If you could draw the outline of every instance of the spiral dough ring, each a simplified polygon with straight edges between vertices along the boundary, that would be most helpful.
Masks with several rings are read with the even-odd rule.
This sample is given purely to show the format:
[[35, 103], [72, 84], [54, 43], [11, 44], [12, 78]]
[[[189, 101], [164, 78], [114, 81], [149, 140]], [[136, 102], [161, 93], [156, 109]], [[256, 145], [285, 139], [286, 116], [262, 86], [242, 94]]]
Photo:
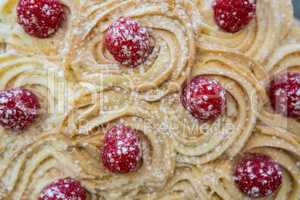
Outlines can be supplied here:
[[250, 136], [255, 125], [258, 111], [260, 111], [264, 99], [266, 98], [263, 89], [256, 78], [251, 71], [254, 71], [263, 73], [263, 68], [240, 54], [228, 53], [220, 51], [212, 51], [207, 53], [203, 52], [199, 62], [192, 71], [192, 77], [199, 75], [203, 75], [219, 81], [222, 86], [227, 90], [227, 109], [226, 113], [214, 122], [210, 123], [200, 123], [194, 118], [181, 106], [179, 94], [170, 95], [162, 100], [161, 107], [164, 114], [163, 123], [165, 123], [174, 142], [174, 146], [178, 153], [177, 159], [179, 163], [187, 163], [199, 165], [216, 159], [225, 154], [231, 157], [236, 155], [243, 147]]
[[240, 52], [261, 63], [266, 63], [268, 58], [273, 51], [275, 49], [279, 46], [281, 41], [286, 37], [291, 27], [293, 21], [292, 4], [290, 0], [256, 0], [256, 14], [255, 18], [245, 29], [233, 34], [221, 31], [217, 26], [214, 20], [212, 5], [211, 5], [213, 1], [194, 0], [196, 3], [201, 16], [200, 24], [200, 36], [198, 37], [199, 47], [203, 49], [207, 49], [222, 48], [228, 51]]
[[69, 35], [71, 31], [70, 27], [73, 20], [78, 16], [77, 12], [80, 6], [80, 0], [69, 1], [65, 0], [60, 1], [64, 6], [66, 19], [61, 28], [57, 31], [55, 35], [49, 38], [45, 39], [39, 39], [31, 36], [27, 34], [17, 22], [17, 17], [16, 8], [18, 1], [6, 0], [2, 0], [0, 3], [0, 41], [2, 40], [10, 48], [19, 51], [24, 54], [36, 55], [41, 53], [47, 56], [52, 59], [60, 59], [63, 54], [64, 48], [66, 44], [65, 42]]
[[60, 122], [63, 117], [63, 114], [67, 108], [69, 98], [71, 98], [72, 91], [71, 90], [71, 85], [65, 82], [62, 70], [53, 63], [38, 57], [21, 56], [11, 53], [5, 53], [0, 56], [0, 89], [2, 90], [12, 88], [24, 87], [34, 91], [39, 98], [41, 106], [39, 119], [27, 133], [34, 135], [35, 129], [40, 129], [37, 131], [48, 131], [54, 129]]
[[36, 57], [17, 56], [11, 53], [5, 53], [0, 55], [0, 84], [1, 90], [10, 88], [23, 87], [28, 88], [33, 91], [39, 97], [41, 106], [39, 119], [28, 129], [22, 134], [17, 133], [1, 128], [0, 133], [0, 150], [1, 154], [0, 159], [1, 168], [0, 171], [1, 199], [8, 199], [17, 200], [25, 197], [28, 199], [33, 195], [37, 195], [45, 184], [53, 180], [54, 176], [58, 174], [56, 170], [57, 161], [53, 157], [57, 156], [61, 153], [48, 144], [54, 141], [59, 144], [51, 135], [55, 135], [55, 130], [63, 118], [64, 109], [67, 109], [64, 104], [67, 99], [65, 95], [69, 92], [68, 85], [64, 82], [63, 71], [54, 64]]
[[[70, 43], [65, 60], [65, 67], [67, 79], [84, 81], [99, 85], [103, 84], [102, 76], [109, 74], [115, 79], [124, 79], [125, 76], [132, 90], [143, 92], [148, 92], [145, 96], [146, 100], [153, 101], [157, 100], [162, 96], [174, 90], [175, 85], [184, 80], [189, 72], [194, 61], [195, 47], [194, 36], [187, 10], [180, 6], [174, 7], [174, 5], [168, 1], [159, 1], [149, 0], [145, 1], [139, 0], [130, 0], [128, 1], [115, 0], [111, 1], [88, 1], [81, 11], [82, 16], [77, 24], [75, 24], [73, 34], [69, 42]], [[112, 57], [104, 47], [104, 36], [109, 25], [121, 16], [128, 16], [140, 22], [143, 27], [147, 28], [151, 35], [154, 48], [152, 53], [144, 64], [135, 69], [130, 69], [119, 65]]]
[[[269, 72], [271, 78], [281, 73], [285, 73], [286, 71], [291, 72], [300, 72], [300, 45], [296, 44], [291, 44], [280, 47], [274, 54], [270, 59], [267, 65], [267, 69]], [[299, 135], [300, 125], [299, 119], [287, 118], [281, 115], [274, 112], [270, 105], [267, 101], [261, 113], [260, 118], [264, 123], [272, 127], [277, 126], [289, 130], [289, 131]], [[266, 88], [269, 82], [265, 82]]]
[[[299, 181], [300, 171], [297, 162], [300, 156], [299, 139], [292, 134], [286, 131], [263, 126], [257, 126], [257, 127], [244, 149], [245, 152], [250, 152], [261, 153], [272, 157], [277, 162], [280, 164], [283, 170], [283, 179], [282, 184], [278, 192], [271, 197], [271, 199], [296, 200], [298, 199], [299, 192]], [[239, 191], [234, 182], [232, 177], [234, 161], [227, 159], [225, 160], [220, 160], [201, 167], [199, 181], [201, 184], [198, 190], [205, 191], [205, 199], [213, 199], [236, 200], [245, 199], [245, 196]], [[205, 190], [201, 190], [200, 188], [206, 188]]]
[[[142, 194], [146, 192], [160, 190], [174, 171], [175, 163], [175, 156], [171, 140], [165, 132], [160, 128], [158, 118], [155, 118], [151, 111], [153, 108], [151, 105], [132, 100], [129, 90], [116, 86], [90, 89], [88, 93], [86, 84], [83, 91], [74, 102], [74, 106], [65, 117], [61, 126], [61, 132], [69, 138], [74, 138], [75, 142], [74, 147], [74, 152], [71, 159], [77, 161], [84, 176], [81, 177], [95, 194], [99, 194], [107, 199], [119, 199], [120, 197], [131, 199], [138, 194]], [[106, 131], [112, 126], [120, 123], [129, 126], [139, 131], [140, 137], [142, 142], [143, 156], [143, 163], [140, 169], [136, 172], [121, 176], [112, 174], [105, 169], [99, 159], [99, 149], [101, 150], [103, 137]]]

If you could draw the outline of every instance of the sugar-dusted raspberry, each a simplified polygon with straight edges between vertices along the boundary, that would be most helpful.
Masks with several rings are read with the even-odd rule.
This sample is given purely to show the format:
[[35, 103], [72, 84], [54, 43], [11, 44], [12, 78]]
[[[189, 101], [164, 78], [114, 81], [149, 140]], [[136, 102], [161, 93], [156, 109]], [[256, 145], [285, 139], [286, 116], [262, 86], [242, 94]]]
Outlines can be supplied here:
[[86, 190], [82, 187], [80, 182], [71, 178], [65, 178], [63, 179], [59, 179], [50, 184], [44, 188], [40, 195], [39, 200], [86, 200]]
[[150, 36], [147, 30], [141, 26], [138, 22], [130, 18], [126, 17], [121, 17], [110, 25], [105, 36], [105, 46], [117, 61], [124, 65], [128, 67], [136, 67], [141, 64], [145, 62], [148, 57], [152, 52], [152, 48], [150, 40]]
[[18, 22], [29, 35], [40, 38], [47, 38], [51, 36], [56, 33], [56, 32], [62, 24], [65, 18], [64, 7], [58, 0], [20, 0], [17, 6], [17, 12]]
[[274, 110], [282, 115], [294, 118], [300, 118], [300, 73], [290, 72], [286, 73], [284, 73], [280, 74], [274, 78], [271, 82], [269, 90], [269, 95], [271, 104]]
[[277, 163], [268, 156], [260, 154], [254, 153], [247, 153], [237, 161], [234, 167], [234, 180], [239, 189], [248, 196], [252, 198], [256, 198], [265, 197], [271, 195], [278, 190], [282, 182], [282, 172], [281, 168], [278, 163]]
[[30, 91], [26, 89], [18, 88], [13, 89], [0, 91], [0, 124], [5, 128], [16, 130], [21, 130], [32, 124], [35, 119], [37, 118], [38, 114], [38, 110], [40, 106], [39, 101], [36, 95]]
[[182, 88], [181, 101], [184, 107], [196, 118], [203, 121], [214, 120], [218, 118], [225, 111], [226, 105], [226, 92], [224, 88], [215, 80], [199, 75], [193, 78], [192, 80], [185, 82]]
[[102, 161], [104, 166], [109, 170], [114, 173], [128, 173], [134, 171], [138, 169], [141, 163], [142, 159], [142, 152], [140, 139], [136, 130], [122, 124], [119, 124], [114, 126], [106, 133], [104, 141], [104, 146], [102, 152]]
[[255, 15], [256, 11], [256, 0], [215, 0], [213, 7], [214, 12], [215, 20], [218, 26], [223, 30], [228, 32], [233, 33], [237, 32], [241, 30], [247, 25], [248, 25]]

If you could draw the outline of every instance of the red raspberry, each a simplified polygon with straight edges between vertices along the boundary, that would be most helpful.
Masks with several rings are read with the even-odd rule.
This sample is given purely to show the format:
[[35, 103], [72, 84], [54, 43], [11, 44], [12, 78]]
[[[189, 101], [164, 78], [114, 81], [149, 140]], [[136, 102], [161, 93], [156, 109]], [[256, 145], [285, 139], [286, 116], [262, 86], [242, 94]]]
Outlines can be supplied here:
[[63, 179], [59, 179], [55, 181], [49, 185], [44, 188], [40, 195], [39, 200], [85, 200], [87, 195], [86, 196], [86, 191], [81, 185], [79, 181], [69, 178], [65, 178]]
[[215, 0], [215, 1], [213, 5], [215, 20], [219, 27], [225, 31], [232, 33], [233, 33], [237, 32], [241, 30], [247, 25], [248, 25], [255, 15], [256, 11], [256, 0]]
[[141, 64], [144, 63], [148, 56], [151, 54], [152, 50], [150, 38], [148, 31], [144, 28], [136, 21], [130, 18], [126, 17], [122, 17], [116, 21], [112, 24], [110, 26], [105, 36], [105, 45], [108, 50], [118, 62], [128, 67], [136, 67]]
[[40, 38], [47, 38], [53, 35], [63, 23], [65, 17], [64, 10], [64, 6], [57, 0], [20, 0], [17, 6], [17, 10], [18, 22], [29, 35], [34, 36]]
[[196, 118], [203, 121], [214, 120], [217, 118], [225, 111], [226, 103], [225, 89], [215, 80], [206, 78], [206, 77], [200, 75], [193, 78], [192, 80], [185, 83], [182, 88], [181, 101], [184, 107]]
[[256, 198], [265, 197], [270, 195], [277, 191], [281, 184], [282, 180], [282, 171], [279, 165], [273, 160], [268, 156], [255, 153], [247, 153], [244, 157], [235, 164], [234, 169], [234, 180], [237, 185], [241, 191], [247, 195], [252, 198]]
[[104, 147], [102, 153], [102, 161], [104, 166], [109, 170], [114, 173], [128, 173], [137, 170], [140, 165], [142, 158], [142, 153], [140, 140], [136, 130], [133, 129], [122, 124], [120, 124], [113, 127], [106, 133], [104, 141]]
[[282, 115], [294, 118], [300, 118], [300, 73], [288, 72], [289, 73], [284, 73], [277, 76], [272, 80], [270, 86], [269, 91], [269, 95], [271, 103], [272, 106], [275, 111], [282, 114]]
[[32, 124], [37, 117], [38, 113], [39, 103], [37, 96], [30, 91], [26, 89], [17, 88], [8, 90], [0, 91], [0, 124], [5, 128], [9, 128], [15, 130], [21, 130]]

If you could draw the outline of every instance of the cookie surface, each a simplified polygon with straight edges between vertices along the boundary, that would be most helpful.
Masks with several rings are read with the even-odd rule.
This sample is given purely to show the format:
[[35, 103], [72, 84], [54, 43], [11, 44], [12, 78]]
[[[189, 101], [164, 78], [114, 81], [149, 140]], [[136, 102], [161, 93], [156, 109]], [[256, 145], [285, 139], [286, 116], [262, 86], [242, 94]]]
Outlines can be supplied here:
[[[18, 1], [4, 0], [0, 2], [0, 91], [6, 91], [16, 88], [23, 88], [33, 93], [39, 101], [39, 109], [35, 110], [13, 101], [13, 105], [0, 98], [0, 104], [6, 106], [1, 115], [4, 125], [11, 110], [18, 108], [24, 113], [34, 113], [34, 118], [21, 130], [0, 126], [0, 199], [15, 200], [57, 199], [62, 200], [125, 200], [129, 199], [146, 200], [168, 199], [239, 200], [260, 197], [264, 199], [297, 200], [300, 194], [300, 135], [300, 120], [298, 116], [300, 89], [300, 79], [298, 75], [291, 81], [276, 80], [283, 74], [300, 74], [300, 26], [293, 16], [292, 0], [248, 0], [240, 3], [251, 2], [251, 17], [244, 16], [246, 12], [238, 13], [247, 20], [234, 27], [235, 14], [231, 13], [224, 18], [214, 6], [217, 1], [221, 4], [221, 11], [238, 9], [243, 4], [231, 4], [230, 0], [58, 0], [32, 0], [29, 5], [43, 5], [38, 9], [38, 15], [55, 14], [55, 31], [45, 32], [49, 28], [43, 19], [39, 21], [32, 15], [26, 18], [24, 23], [18, 23]], [[34, 32], [48, 37], [35, 37], [23, 28], [25, 22], [34, 28]], [[279, 90], [292, 94], [277, 101], [275, 93]], [[49, 9], [48, 1], [60, 6], [58, 10]], [[297, 114], [289, 115], [280, 111], [288, 109]], [[268, 93], [273, 84], [273, 96]]]

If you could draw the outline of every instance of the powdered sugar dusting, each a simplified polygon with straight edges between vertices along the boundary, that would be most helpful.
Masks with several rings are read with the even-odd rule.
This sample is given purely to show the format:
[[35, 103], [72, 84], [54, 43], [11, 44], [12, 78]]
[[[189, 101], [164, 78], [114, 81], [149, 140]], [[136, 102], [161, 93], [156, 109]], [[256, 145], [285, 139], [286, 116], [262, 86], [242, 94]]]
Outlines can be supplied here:
[[195, 76], [191, 81], [186, 83], [183, 88], [181, 96], [181, 99], [184, 106], [193, 116], [200, 120], [213, 120], [220, 116], [225, 110], [226, 100], [226, 93], [225, 89], [221, 86], [219, 84], [216, 80], [206, 78], [202, 76]]
[[228, 32], [233, 33], [237, 32], [241, 30], [247, 25], [249, 24], [249, 23], [255, 15], [256, 9], [256, 1], [254, 0], [216, 0], [213, 4], [214, 13], [215, 17], [215, 20], [219, 27]]
[[15, 130], [19, 130], [23, 129], [32, 123], [38, 114], [39, 103], [38, 98], [30, 91], [25, 89], [15, 88], [17, 89], [6, 90], [0, 92], [0, 124], [6, 128], [10, 128]]
[[135, 130], [122, 124], [118, 124], [110, 129], [105, 136], [104, 145], [102, 153], [102, 159], [104, 166], [113, 172], [118, 173], [127, 173], [136, 170], [139, 165], [141, 161], [142, 155], [140, 140]]
[[271, 103], [272, 106], [275, 111], [287, 116], [295, 118], [299, 118], [300, 116], [300, 73], [294, 73], [288, 72], [290, 73], [286, 73], [280, 74], [273, 79], [271, 83], [269, 91], [269, 95]]
[[62, 24], [65, 17], [63, 5], [56, 0], [20, 0], [17, 7], [18, 23], [23, 26], [24, 30], [30, 35], [40, 38], [47, 38], [54, 34]]
[[131, 67], [135, 67], [143, 63], [151, 53], [152, 49], [150, 42], [150, 37], [148, 31], [144, 28], [136, 21], [129, 18], [122, 17], [111, 25], [108, 30], [105, 37], [105, 46], [114, 57], [118, 61], [122, 64]]
[[239, 187], [241, 191], [245, 193], [250, 197], [254, 198], [261, 197], [265, 197], [270, 195], [276, 191], [279, 187], [282, 181], [282, 172], [280, 166], [268, 156], [257, 154], [249, 154], [244, 155], [246, 156], [236, 164], [234, 171], [234, 180]]
[[86, 200], [86, 192], [84, 188], [81, 185], [79, 181], [70, 178], [66, 178], [64, 179], [59, 179], [55, 181], [46, 187], [42, 192], [39, 198], [39, 200]]

